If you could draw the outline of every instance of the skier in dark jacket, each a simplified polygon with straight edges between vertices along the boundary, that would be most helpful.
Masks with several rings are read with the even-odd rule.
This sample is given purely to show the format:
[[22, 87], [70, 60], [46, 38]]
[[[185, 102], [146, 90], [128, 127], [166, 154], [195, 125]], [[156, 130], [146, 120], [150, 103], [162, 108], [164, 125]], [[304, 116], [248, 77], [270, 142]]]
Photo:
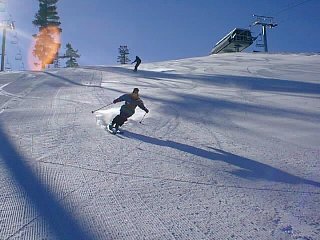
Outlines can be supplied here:
[[130, 64], [136, 63], [134, 70], [135, 71], [137, 71], [138, 68], [141, 63], [141, 60], [137, 55], [135, 61], [134, 61]]
[[139, 94], [139, 90], [138, 88], [134, 88], [133, 92], [128, 94], [125, 94], [121, 96], [113, 101], [114, 104], [118, 102], [125, 101], [125, 102], [124, 106], [123, 104], [120, 110], [120, 114], [116, 116], [113, 120], [108, 126], [109, 130], [115, 133], [117, 132], [119, 127], [120, 127], [126, 122], [128, 118], [132, 116], [135, 112], [136, 107], [138, 106], [147, 113], [150, 111], [144, 106], [144, 102], [140, 99]]

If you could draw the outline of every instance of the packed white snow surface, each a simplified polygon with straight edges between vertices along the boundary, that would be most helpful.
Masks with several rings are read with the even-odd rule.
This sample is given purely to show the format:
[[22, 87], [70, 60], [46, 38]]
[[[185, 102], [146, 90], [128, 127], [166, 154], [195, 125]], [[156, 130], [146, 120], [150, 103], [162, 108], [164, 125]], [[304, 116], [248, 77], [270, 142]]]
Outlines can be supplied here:
[[[237, 53], [210, 56], [156, 63], [142, 64], [137, 72], [132, 71], [132, 65], [118, 66], [90, 66], [73, 69], [56, 69], [43, 72], [0, 73], [0, 239], [165, 239], [309, 239], [320, 239], [320, 136], [320, 54], [283, 54]], [[134, 87], [139, 87], [142, 100], [150, 111], [144, 118], [144, 111], [137, 108], [136, 113], [123, 127], [124, 135], [113, 135], [103, 129], [119, 111], [122, 103], [112, 104], [92, 114], [92, 111], [109, 104], [123, 93], [131, 92]]]

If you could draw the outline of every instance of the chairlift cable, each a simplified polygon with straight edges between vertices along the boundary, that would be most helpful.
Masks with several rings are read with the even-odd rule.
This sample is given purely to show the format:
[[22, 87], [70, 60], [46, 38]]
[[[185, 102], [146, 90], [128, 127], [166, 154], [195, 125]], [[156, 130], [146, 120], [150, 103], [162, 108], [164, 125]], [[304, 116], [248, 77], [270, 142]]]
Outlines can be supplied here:
[[294, 8], [304, 4], [310, 1], [313, 1], [311, 0], [303, 0], [303, 1], [296, 3], [292, 3], [292, 4], [287, 6], [287, 7], [280, 10], [279, 11], [272, 14], [274, 16], [278, 16], [278, 15], [283, 13], [284, 12], [288, 11]]

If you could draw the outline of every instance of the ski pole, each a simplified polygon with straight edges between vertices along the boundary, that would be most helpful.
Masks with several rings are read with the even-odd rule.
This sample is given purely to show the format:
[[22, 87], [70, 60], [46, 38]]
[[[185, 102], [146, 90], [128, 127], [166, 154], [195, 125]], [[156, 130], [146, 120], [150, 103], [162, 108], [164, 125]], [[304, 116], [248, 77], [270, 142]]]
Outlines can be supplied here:
[[142, 121], [146, 115], [148, 113], [145, 113], [141, 120], [139, 122], [141, 125]]
[[102, 107], [92, 111], [92, 113], [93, 113], [99, 110], [112, 104], [114, 103], [109, 103], [111, 104], [108, 104]]

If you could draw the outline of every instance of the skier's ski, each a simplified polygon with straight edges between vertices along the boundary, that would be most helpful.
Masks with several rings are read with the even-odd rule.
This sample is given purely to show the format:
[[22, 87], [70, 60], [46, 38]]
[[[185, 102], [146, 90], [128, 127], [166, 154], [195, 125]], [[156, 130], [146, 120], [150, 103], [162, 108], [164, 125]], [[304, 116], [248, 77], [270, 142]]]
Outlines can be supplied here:
[[113, 135], [118, 134], [123, 134], [123, 131], [119, 130], [120, 129], [116, 130], [115, 128], [109, 128], [109, 124], [106, 128], [106, 130], [112, 134], [115, 134]]
[[109, 133], [114, 134], [116, 134], [116, 131], [113, 131], [113, 129], [110, 129], [107, 125], [106, 129]]

